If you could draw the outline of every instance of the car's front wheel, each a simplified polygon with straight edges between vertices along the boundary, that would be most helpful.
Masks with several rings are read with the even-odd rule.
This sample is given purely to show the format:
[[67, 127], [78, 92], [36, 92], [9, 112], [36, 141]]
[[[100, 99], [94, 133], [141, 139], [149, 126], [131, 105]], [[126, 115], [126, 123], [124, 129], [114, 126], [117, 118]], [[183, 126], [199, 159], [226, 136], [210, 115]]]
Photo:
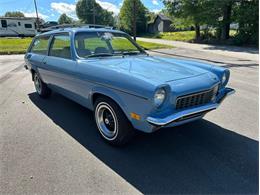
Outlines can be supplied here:
[[113, 145], [122, 145], [127, 143], [134, 135], [134, 129], [121, 109], [114, 101], [108, 98], [104, 97], [101, 97], [96, 100], [94, 105], [95, 109], [94, 111], [95, 119], [98, 129], [102, 137], [109, 143]]
[[36, 91], [40, 97], [45, 98], [49, 97], [51, 93], [51, 91], [48, 87], [41, 79], [38, 73], [35, 72], [33, 76], [34, 84]]

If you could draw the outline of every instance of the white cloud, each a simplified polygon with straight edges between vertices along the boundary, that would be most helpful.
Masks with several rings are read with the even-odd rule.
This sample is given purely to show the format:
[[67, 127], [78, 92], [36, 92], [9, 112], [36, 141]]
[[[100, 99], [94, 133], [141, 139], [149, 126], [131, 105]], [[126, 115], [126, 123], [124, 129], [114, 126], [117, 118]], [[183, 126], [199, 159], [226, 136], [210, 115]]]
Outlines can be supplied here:
[[66, 14], [70, 14], [75, 13], [76, 4], [75, 6], [75, 4], [61, 3], [63, 2], [58, 3], [55, 2], [51, 3], [51, 8], [61, 14], [65, 13]]
[[[23, 12], [23, 14], [27, 17], [36, 17], [36, 13], [34, 12]], [[45, 20], [49, 18], [50, 17], [41, 13], [38, 13], [39, 18], [41, 18]]]
[[62, 14], [64, 13], [68, 15], [68, 16], [74, 18], [72, 19], [77, 19], [76, 12], [76, 6], [75, 4], [71, 4], [60, 2], [61, 3], [54, 2], [52, 3], [51, 4], [51, 9], [54, 11], [59, 12], [57, 13]]
[[156, 0], [152, 0], [152, 4], [155, 5], [159, 5], [158, 1]]
[[160, 9], [152, 9], [151, 12], [153, 12], [157, 14], [162, 10]]
[[112, 12], [117, 15], [120, 11], [120, 10], [116, 5], [109, 2], [102, 1], [100, 0], [96, 0], [96, 1], [102, 8]]
[[[75, 8], [76, 10], [76, 4], [72, 4], [65, 3], [61, 2], [54, 2], [52, 3], [51, 4], [51, 9], [59, 13], [59, 14], [63, 14], [64, 13], [71, 17], [75, 19], [77, 18], [76, 15]], [[96, 1], [102, 8], [112, 12], [117, 15], [118, 14], [120, 10], [116, 5], [109, 2], [102, 1], [100, 0], [96, 0]], [[78, 1], [76, 0], [75, 0], [75, 3]]]

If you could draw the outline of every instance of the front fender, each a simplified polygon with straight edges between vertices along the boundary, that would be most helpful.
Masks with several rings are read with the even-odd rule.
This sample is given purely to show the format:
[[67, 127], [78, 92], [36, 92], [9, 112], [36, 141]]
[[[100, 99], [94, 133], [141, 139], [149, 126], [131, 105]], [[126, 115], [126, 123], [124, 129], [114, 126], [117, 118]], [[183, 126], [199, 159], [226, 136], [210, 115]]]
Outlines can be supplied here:
[[[94, 94], [99, 94], [104, 95], [110, 98], [116, 102], [120, 107], [124, 113], [135, 129], [137, 129], [146, 132], [151, 132], [151, 126], [146, 122], [146, 118], [153, 108], [153, 105], [152, 105], [150, 100], [137, 96], [120, 91], [110, 88], [99, 86], [95, 86], [97, 87], [94, 87], [90, 95], [90, 99], [93, 103], [93, 100]], [[137, 120], [131, 117], [131, 113], [135, 113], [139, 115], [141, 120]], [[92, 111], [94, 108], [92, 103], [92, 105]]]
[[121, 108], [125, 113], [127, 109], [127, 106], [122, 99], [114, 89], [110, 89], [106, 87], [98, 86], [97, 86], [93, 88], [90, 94], [89, 100], [90, 99], [92, 103], [92, 111], [94, 108], [94, 102], [93, 100], [94, 94], [100, 94], [108, 97], [115, 101]]

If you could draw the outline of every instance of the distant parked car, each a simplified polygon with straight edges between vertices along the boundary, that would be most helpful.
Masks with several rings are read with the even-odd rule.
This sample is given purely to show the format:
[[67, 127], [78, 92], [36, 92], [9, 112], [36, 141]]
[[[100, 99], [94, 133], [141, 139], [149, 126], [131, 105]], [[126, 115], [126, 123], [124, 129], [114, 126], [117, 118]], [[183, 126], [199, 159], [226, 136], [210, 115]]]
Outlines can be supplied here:
[[103, 138], [108, 142], [115, 145], [125, 144], [134, 135], [135, 129], [149, 133], [164, 127], [172, 127], [200, 119], [208, 112], [217, 108], [225, 97], [233, 93], [233, 89], [226, 87], [231, 73], [227, 69], [195, 61], [170, 58], [149, 56], [130, 36], [123, 32], [104, 28], [83, 28], [66, 28], [44, 33], [35, 37], [25, 56], [26, 66], [31, 72], [36, 90], [40, 97], [46, 98], [50, 96], [51, 91], [55, 91], [94, 111], [95, 120], [99, 131]]
[[43, 28], [47, 28], [58, 25], [58, 22], [54, 21], [50, 21], [46, 22], [39, 27]]

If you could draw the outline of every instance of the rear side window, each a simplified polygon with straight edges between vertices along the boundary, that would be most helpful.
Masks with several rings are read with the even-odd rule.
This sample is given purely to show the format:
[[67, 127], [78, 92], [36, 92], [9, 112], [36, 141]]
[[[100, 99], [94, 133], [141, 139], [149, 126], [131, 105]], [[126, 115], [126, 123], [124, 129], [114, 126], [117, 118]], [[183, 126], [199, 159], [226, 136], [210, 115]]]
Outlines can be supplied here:
[[7, 21], [5, 20], [1, 20], [1, 24], [3, 28], [6, 28], [7, 26]]
[[71, 59], [71, 55], [70, 40], [70, 36], [67, 34], [63, 34], [61, 35], [55, 35], [52, 42], [50, 49], [50, 54], [48, 55], [53, 56], [67, 59]]
[[44, 55], [47, 55], [48, 48], [49, 36], [48, 37], [46, 36], [47, 37], [42, 37], [36, 38], [32, 46], [31, 51], [33, 53]]
[[32, 28], [32, 24], [24, 24], [25, 28]]

